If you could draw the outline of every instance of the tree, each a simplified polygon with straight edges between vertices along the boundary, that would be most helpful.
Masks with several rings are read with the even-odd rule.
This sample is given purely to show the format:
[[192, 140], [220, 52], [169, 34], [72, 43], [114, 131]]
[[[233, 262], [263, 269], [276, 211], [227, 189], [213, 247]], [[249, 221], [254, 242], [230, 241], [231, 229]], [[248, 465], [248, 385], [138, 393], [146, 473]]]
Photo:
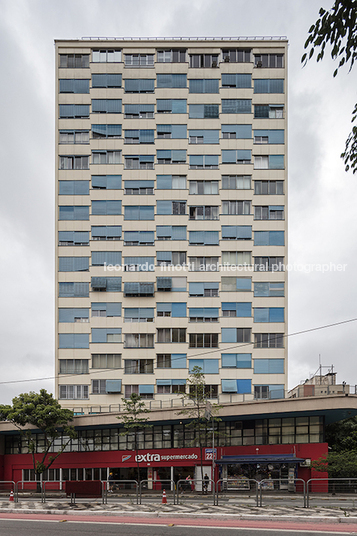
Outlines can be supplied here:
[[[338, 60], [338, 64], [333, 74], [334, 78], [342, 66], [349, 63], [349, 71], [351, 71], [357, 56], [357, 0], [336, 0], [330, 12], [320, 7], [319, 17], [315, 23], [309, 28], [309, 35], [305, 43], [304, 48], [308, 50], [303, 55], [301, 60], [304, 64], [313, 57], [316, 47], [320, 50], [315, 60], [319, 61], [323, 59], [325, 53], [326, 45], [330, 44], [332, 60]], [[345, 150], [341, 155], [344, 161], [346, 172], [350, 169], [355, 173], [357, 172], [357, 126], [353, 126], [352, 130], [346, 141]], [[352, 123], [354, 123], [357, 117], [357, 103], [352, 114]]]
[[[27, 442], [28, 451], [32, 456], [34, 471], [36, 476], [36, 480], [40, 480], [40, 475], [46, 471], [62, 453], [72, 438], [77, 438], [77, 433], [73, 426], [69, 426], [68, 423], [73, 420], [73, 411], [63, 408], [54, 397], [43, 388], [39, 394], [33, 392], [21, 394], [17, 397], [13, 398], [12, 405], [0, 405], [0, 419], [14, 424], [21, 432], [22, 436]], [[40, 456], [36, 456], [36, 444], [32, 431], [30, 427], [41, 431], [44, 437], [44, 446]], [[63, 432], [69, 438], [55, 455], [48, 455], [53, 445], [56, 438]]]
[[351, 417], [342, 421], [335, 422], [327, 425], [325, 432], [325, 439], [332, 451], [337, 453], [354, 450], [357, 451], [357, 417]]
[[[202, 368], [198, 366], [194, 366], [187, 380], [189, 392], [182, 395], [182, 399], [189, 402], [187, 406], [178, 413], [191, 421], [186, 425], [186, 429], [192, 429], [194, 437], [191, 442], [192, 445], [197, 445], [200, 450], [201, 480], [203, 483], [203, 448], [207, 446], [207, 420], [205, 417], [205, 412], [208, 400], [204, 373], [202, 372]], [[216, 415], [221, 407], [217, 405], [212, 405], [212, 418], [214, 423], [222, 420], [218, 417]]]
[[135, 457], [137, 464], [137, 481], [140, 482], [140, 470], [138, 453], [139, 449], [139, 433], [145, 430], [145, 428], [153, 426], [147, 423], [148, 417], [142, 416], [145, 414], [150, 413], [150, 410], [145, 407], [145, 402], [142, 401], [141, 396], [135, 393], [132, 393], [129, 399], [123, 398], [124, 408], [124, 414], [117, 418], [122, 421], [124, 426], [124, 430], [120, 435], [124, 436], [133, 435], [134, 437], [134, 443]]
[[350, 450], [352, 451], [330, 452], [326, 457], [320, 458], [312, 462], [312, 468], [320, 472], [327, 472], [330, 478], [357, 478], [357, 450]]

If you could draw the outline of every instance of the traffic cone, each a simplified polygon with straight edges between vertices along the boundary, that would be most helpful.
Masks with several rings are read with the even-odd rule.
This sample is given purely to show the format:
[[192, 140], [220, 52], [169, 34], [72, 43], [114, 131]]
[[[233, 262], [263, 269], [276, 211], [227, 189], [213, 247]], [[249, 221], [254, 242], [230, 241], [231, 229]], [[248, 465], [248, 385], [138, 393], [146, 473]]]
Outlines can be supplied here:
[[166, 492], [164, 488], [162, 498], [162, 504], [167, 504]]
[[12, 490], [10, 493], [9, 500], [10, 502], [14, 502], [14, 494]]

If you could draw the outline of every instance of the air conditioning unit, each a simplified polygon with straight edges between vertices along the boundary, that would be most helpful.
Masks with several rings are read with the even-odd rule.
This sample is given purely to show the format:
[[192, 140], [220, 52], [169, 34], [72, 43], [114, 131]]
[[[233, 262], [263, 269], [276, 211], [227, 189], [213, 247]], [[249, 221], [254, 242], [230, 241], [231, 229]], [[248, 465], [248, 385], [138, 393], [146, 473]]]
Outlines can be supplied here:
[[227, 56], [224, 58], [224, 62], [230, 62], [230, 60], [229, 56]]
[[212, 64], [212, 68], [216, 68], [217, 66], [217, 61], [213, 61]]
[[305, 459], [305, 461], [300, 463], [300, 467], [311, 467], [311, 459]]
[[257, 68], [262, 68], [262, 61], [258, 61], [256, 65]]

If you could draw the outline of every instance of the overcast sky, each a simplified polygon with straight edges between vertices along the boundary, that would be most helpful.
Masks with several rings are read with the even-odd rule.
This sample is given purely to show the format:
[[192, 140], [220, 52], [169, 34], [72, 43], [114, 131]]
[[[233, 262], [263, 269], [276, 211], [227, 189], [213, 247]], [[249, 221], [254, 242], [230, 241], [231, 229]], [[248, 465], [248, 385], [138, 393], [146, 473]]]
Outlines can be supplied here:
[[[289, 262], [303, 265], [327, 263], [347, 264], [345, 272], [310, 273], [291, 271], [289, 275], [289, 334], [357, 317], [356, 252], [357, 221], [356, 217], [357, 191], [357, 176], [344, 172], [343, 162], [339, 157], [350, 129], [351, 112], [357, 99], [356, 70], [348, 75], [347, 68], [332, 79], [333, 63], [328, 57], [321, 63], [311, 62], [303, 69], [300, 60], [308, 29], [316, 19], [320, 7], [330, 8], [334, 0], [60, 0], [1, 0], [0, 37], [2, 82], [0, 86], [1, 118], [0, 272], [1, 276], [0, 343], [0, 383], [54, 376], [54, 116], [55, 74], [54, 39], [93, 37], [169, 37], [288, 36], [289, 44]], [[289, 337], [289, 388], [309, 377], [318, 367], [320, 353], [322, 365], [334, 365], [340, 382], [357, 384], [356, 338], [357, 321], [349, 324]], [[53, 391], [53, 378], [40, 381], [0, 384], [0, 403], [9, 403], [18, 393], [43, 388]]]

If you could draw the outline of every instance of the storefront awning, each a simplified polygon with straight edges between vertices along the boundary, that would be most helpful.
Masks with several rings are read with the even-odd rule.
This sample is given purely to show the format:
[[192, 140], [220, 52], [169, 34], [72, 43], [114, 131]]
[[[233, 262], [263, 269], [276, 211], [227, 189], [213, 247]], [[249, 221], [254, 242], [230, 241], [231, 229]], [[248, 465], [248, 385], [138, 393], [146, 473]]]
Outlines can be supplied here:
[[303, 458], [298, 458], [290, 454], [283, 454], [279, 455], [252, 455], [230, 456], [223, 456], [221, 459], [215, 460], [215, 463], [221, 465], [225, 465], [250, 464], [277, 463], [293, 464], [297, 463], [301, 463], [306, 460]]

